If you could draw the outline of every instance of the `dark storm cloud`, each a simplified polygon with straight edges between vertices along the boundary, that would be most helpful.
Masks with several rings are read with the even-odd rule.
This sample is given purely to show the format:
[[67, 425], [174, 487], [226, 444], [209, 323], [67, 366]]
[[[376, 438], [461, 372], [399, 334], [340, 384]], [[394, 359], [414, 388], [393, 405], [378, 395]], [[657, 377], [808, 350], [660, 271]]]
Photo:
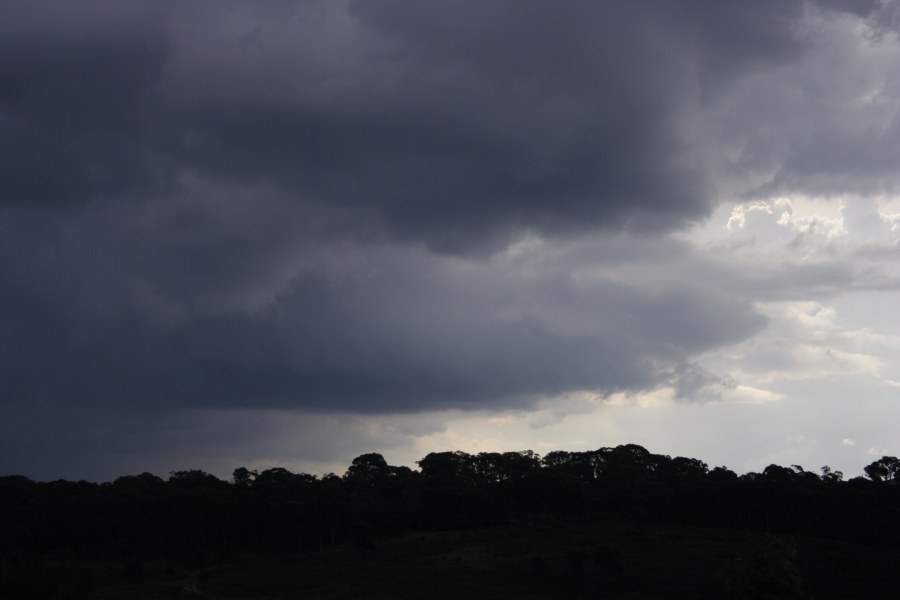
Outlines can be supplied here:
[[177, 173], [193, 169], [219, 181], [272, 182], [298, 196], [362, 213], [394, 235], [425, 240], [433, 247], [462, 252], [522, 227], [551, 232], [600, 227], [667, 228], [704, 217], [712, 204], [694, 146], [700, 133], [692, 129], [697, 91], [711, 93], [749, 68], [791, 60], [807, 47], [795, 30], [802, 2], [634, 3], [398, 3], [274, 3], [255, 8], [233, 3], [100, 3], [85, 10], [51, 4], [7, 4], [4, 9], [1, 61], [4, 201], [17, 203], [85, 201], [105, 197], [127, 198], [170, 189]]
[[[132, 3], [4, 3], [0, 8], [0, 393], [32, 416], [60, 404], [134, 407], [289, 407], [378, 411], [527, 403], [538, 396], [582, 389], [606, 391], [646, 389], [682, 376], [684, 393], [716, 382], [690, 368], [692, 356], [746, 338], [763, 325], [749, 297], [692, 274], [693, 253], [645, 234], [669, 232], [709, 215], [719, 191], [826, 187], [823, 172], [847, 189], [883, 189], [892, 183], [897, 125], [886, 120], [898, 97], [896, 75], [867, 67], [855, 26], [885, 31], [893, 22], [885, 3], [779, 2], [480, 2]], [[882, 103], [856, 111], [850, 71], [879, 87]], [[839, 57], [844, 47], [854, 51], [832, 72], [818, 56]], [[872, 150], [862, 151], [872, 132], [887, 123]], [[872, 122], [834, 119], [848, 111]]]
[[[812, 3], [776, 2], [618, 3], [461, 2], [448, 5], [398, 2], [350, 3], [348, 16], [313, 7], [298, 16], [320, 29], [307, 44], [294, 42], [295, 20], [288, 26], [242, 13], [247, 22], [231, 35], [240, 39], [241, 52], [226, 41], [218, 59], [192, 60], [198, 42], [175, 37], [173, 66], [163, 88], [186, 133], [172, 149], [183, 160], [217, 177], [268, 178], [291, 190], [363, 213], [400, 238], [424, 239], [434, 249], [454, 252], [493, 249], [507, 241], [511, 230], [528, 228], [551, 234], [598, 228], [669, 229], [706, 216], [713, 203], [709, 188], [710, 170], [703, 164], [706, 138], [702, 112], [744, 75], [800, 60], [814, 45], [800, 21]], [[199, 66], [208, 89], [195, 86]], [[861, 4], [841, 7], [866, 12]], [[298, 18], [294, 10], [280, 16]]]
[[[52, 224], [6, 218], [4, 255], [32, 240], [29, 252], [19, 252], [17, 263], [4, 265], [6, 295], [2, 307], [8, 334], [1, 341], [3, 395], [51, 405], [62, 402], [98, 407], [232, 407], [344, 409], [372, 411], [521, 404], [545, 394], [559, 394], [574, 389], [604, 390], [645, 389], [664, 382], [658, 368], [683, 362], [694, 353], [744, 338], [763, 324], [748, 303], [703, 284], [660, 280], [656, 273], [631, 273], [614, 252], [663, 265], [686, 250], [667, 243], [651, 252], [635, 241], [596, 242], [588, 254], [608, 256], [592, 265], [617, 271], [580, 274], [582, 250], [550, 247], [529, 249], [522, 257], [502, 255], [486, 261], [442, 257], [392, 246], [318, 246], [257, 243], [245, 266], [234, 256], [232, 278], [203, 272], [203, 263], [212, 259], [210, 248], [228, 247], [231, 238], [192, 239], [193, 249], [169, 230], [170, 219], [179, 220], [180, 209], [153, 229], [134, 214], [123, 232], [110, 226], [127, 222], [125, 216], [95, 215], [74, 225], [68, 217]], [[274, 274], [254, 272], [263, 264], [288, 260], [296, 270], [291, 277], [280, 277], [277, 263], [268, 265]], [[271, 213], [279, 210], [274, 200], [266, 205]], [[318, 253], [303, 266], [304, 253]], [[185, 280], [196, 270], [193, 286]], [[177, 254], [188, 266], [176, 265]]]
[[18, 204], [83, 202], [113, 195], [129, 195], [164, 184], [165, 178], [159, 164], [160, 159], [146, 141], [152, 134], [142, 113], [150, 108], [153, 84], [158, 79], [166, 59], [158, 11], [146, 6], [124, 3], [96, 2], [78, 6], [71, 3], [7, 3], [0, 7], [0, 160], [1, 202]]
[[[4, 201], [17, 203], [85, 201], [105, 197], [128, 197], [171, 189], [176, 174], [190, 168], [217, 180], [273, 182], [295, 195], [366, 214], [392, 234], [424, 240], [436, 248], [461, 252], [523, 227], [551, 233], [596, 227], [670, 228], [705, 216], [712, 204], [698, 150], [703, 133], [696, 130], [697, 97], [713, 96], [746, 72], [795, 60], [812, 46], [798, 24], [809, 3], [778, 2], [488, 3], [272, 3], [257, 8], [234, 3], [89, 3], [84, 10], [52, 3], [4, 5], [0, 59]], [[878, 8], [876, 2], [823, 4], [867, 16]], [[797, 149], [802, 161], [822, 153]]]
[[521, 227], [552, 231], [633, 223], [637, 226], [669, 227], [704, 215], [709, 206], [702, 175], [689, 163], [688, 133], [680, 127], [690, 88], [682, 84], [682, 56], [668, 52], [662, 23], [646, 24], [640, 12], [606, 6], [601, 9], [561, 11], [539, 4], [525, 6], [466, 4], [449, 7], [360, 3], [352, 5], [350, 15], [324, 15], [320, 5], [303, 15], [334, 41], [296, 42], [280, 22], [256, 22], [248, 52], [238, 52], [226, 41], [222, 55], [203, 62], [205, 88], [189, 90], [198, 68], [192, 55], [196, 40], [174, 39], [173, 66], [161, 89], [185, 134], [168, 149], [180, 159], [214, 177], [263, 178], [326, 203], [365, 213], [395, 236], [426, 240], [432, 247], [459, 252]]

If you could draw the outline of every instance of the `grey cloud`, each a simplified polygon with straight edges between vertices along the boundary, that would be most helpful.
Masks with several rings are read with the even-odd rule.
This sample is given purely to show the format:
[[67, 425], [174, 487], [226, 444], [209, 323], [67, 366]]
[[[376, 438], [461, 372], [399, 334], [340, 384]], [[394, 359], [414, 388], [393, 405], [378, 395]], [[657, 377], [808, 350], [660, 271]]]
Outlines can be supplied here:
[[877, 16], [891, 4], [890, 0], [816, 0], [815, 4], [826, 9], [838, 12], [848, 12], [864, 18], [869, 18]]
[[9, 3], [0, 8], [0, 181], [2, 185], [1, 203], [79, 203], [112, 196], [129, 196], [166, 185], [165, 157], [157, 154], [147, 140], [154, 134], [145, 117], [153, 102], [152, 88], [161, 74], [166, 58], [158, 14], [150, 5], [103, 2], [77, 7], [68, 3]]
[[896, 4], [890, 1], [863, 21], [847, 13], [813, 13], [809, 18], [807, 51], [797, 60], [774, 69], [757, 72], [716, 100], [710, 123], [714, 148], [720, 163], [721, 183], [732, 178], [734, 185], [719, 188], [733, 195], [764, 198], [795, 193], [827, 196], [841, 194], [875, 195], [889, 193], [897, 188], [897, 160], [900, 141], [896, 119], [900, 86], [896, 66], [900, 51], [895, 34], [883, 33], [890, 19], [883, 14], [889, 7], [896, 11]]
[[714, 373], [695, 363], [681, 363], [673, 370], [671, 383], [675, 392], [676, 399], [684, 401], [716, 401], [721, 399], [722, 392], [736, 387], [737, 383], [732, 377]]
[[[705, 218], [721, 199], [768, 190], [884, 190], [894, 183], [896, 77], [887, 57], [870, 64], [853, 26], [889, 27], [888, 3], [781, 2], [472, 2], [452, 4], [379, 2], [170, 3], [166, 2], [4, 3], [0, 11], [0, 393], [26, 429], [38, 428], [43, 416], [85, 407], [103, 411], [260, 408], [375, 412], [528, 405], [538, 397], [576, 390], [639, 390], [672, 383], [672, 373], [698, 354], [747, 338], [765, 324], [751, 300], [777, 291], [789, 277], [761, 269], [741, 277], [660, 235]], [[796, 268], [811, 283], [851, 281], [857, 274], [845, 265]], [[856, 108], [852, 74], [880, 87], [883, 104]], [[707, 380], [691, 371], [679, 379], [684, 389]], [[890, 35], [870, 42], [890, 51]]]
[[6, 5], [5, 12], [2, 113], [4, 202], [79, 201], [141, 197], [172, 191], [184, 171], [198, 171], [215, 180], [246, 185], [271, 183], [306, 202], [352, 210], [391, 235], [425, 241], [433, 248], [462, 253], [501, 247], [517, 229], [529, 228], [552, 234], [595, 228], [668, 229], [705, 216], [713, 204], [699, 148], [705, 133], [696, 130], [698, 89], [711, 94], [752, 69], [796, 60], [810, 44], [795, 31], [803, 3], [703, 3], [676, 10], [668, 3], [456, 3], [452, 8], [427, 3], [276, 3], [260, 8], [231, 3], [138, 3], [124, 8], [102, 3], [84, 14], [52, 14], [52, 5]]
[[[187, 161], [215, 174], [271, 178], [290, 189], [302, 189], [327, 202], [349, 206], [382, 221], [389, 232], [402, 237], [425, 238], [434, 247], [461, 252], [473, 240], [504, 233], [508, 228], [532, 227], [551, 231], [636, 221], [645, 226], [667, 226], [704, 215], [710, 203], [703, 193], [703, 177], [680, 156], [690, 150], [681, 140], [678, 122], [685, 92], [666, 46], [656, 41], [652, 31], [641, 31], [638, 15], [598, 14], [565, 14], [535, 5], [527, 12], [500, 5], [479, 9], [477, 4], [453, 7], [452, 17], [436, 7], [355, 4], [352, 21], [330, 25], [351, 29], [376, 47], [363, 64], [353, 62], [358, 50], [352, 43], [336, 58], [326, 52], [318, 63], [288, 55], [300, 78], [313, 77], [312, 89], [287, 81], [289, 102], [273, 107], [263, 89], [236, 110], [219, 96], [199, 96], [181, 112], [192, 141], [175, 149]], [[228, 65], [214, 63], [210, 68], [228, 77]], [[239, 66], [239, 72], [254, 71], [256, 61]]]
[[[194, 232], [199, 241], [193, 248], [175, 241], [176, 255], [199, 275], [192, 286], [167, 256], [172, 237], [141, 222], [116, 233], [101, 215], [76, 227], [90, 240], [63, 250], [20, 254], [17, 266], [6, 265], [4, 320], [12, 330], [0, 346], [4, 360], [3, 395], [58, 404], [208, 407], [308, 408], [374, 411], [521, 404], [543, 395], [583, 389], [608, 391], [658, 386], [660, 368], [716, 346], [743, 339], [763, 324], [747, 302], [708, 285], [674, 280], [653, 281], [653, 274], [579, 277], [585, 255], [594, 256], [594, 264], [614, 264], [615, 249], [634, 258], [642, 251], [639, 239], [622, 238], [588, 249], [549, 246], [527, 251], [525, 258], [500, 255], [489, 261], [434, 256], [420, 249], [385, 246], [306, 245], [306, 239], [291, 245], [288, 231], [280, 240], [266, 241], [267, 229], [251, 247], [259, 251], [232, 258], [236, 286], [223, 285], [218, 275], [202, 275], [204, 261], [231, 256], [229, 236], [205, 242], [202, 229]], [[292, 278], [254, 278], [255, 271], [278, 259], [295, 263]], [[21, 220], [6, 230], [10, 247], [36, 234]], [[686, 250], [670, 245], [657, 250], [663, 269]], [[37, 241], [40, 248], [68, 247], [46, 231]], [[267, 293], [247, 300], [245, 287], [267, 289]], [[302, 263], [305, 251], [332, 258]], [[65, 233], [72, 225], [63, 219], [55, 230]]]

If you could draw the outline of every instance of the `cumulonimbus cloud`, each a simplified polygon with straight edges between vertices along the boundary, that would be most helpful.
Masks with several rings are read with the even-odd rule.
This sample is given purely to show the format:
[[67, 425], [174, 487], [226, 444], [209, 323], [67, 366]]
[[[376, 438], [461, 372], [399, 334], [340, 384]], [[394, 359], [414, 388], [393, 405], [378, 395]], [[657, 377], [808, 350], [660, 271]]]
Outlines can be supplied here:
[[[883, 3], [737, 2], [459, 3], [213, 3], [16, 3], [0, 7], [0, 300], [2, 394], [24, 404], [38, 401], [110, 405], [310, 407], [377, 411], [517, 402], [574, 389], [637, 389], [658, 384], [693, 355], [748, 336], [763, 323], [750, 298], [692, 275], [690, 251], [654, 237], [706, 218], [725, 192], [738, 196], [767, 190], [816, 189], [838, 180], [842, 189], [890, 188], [897, 174], [886, 166], [899, 136], [888, 116], [896, 107], [896, 76], [876, 69], [896, 47], [873, 34], [893, 25]], [[851, 73], [879, 86], [872, 105], [851, 104]], [[815, 54], [822, 48], [851, 50], [836, 77]], [[878, 126], [877, 153], [840, 151], [833, 142], [849, 138], [858, 149]], [[840, 124], [848, 110], [863, 120]], [[800, 64], [807, 78], [789, 77]], [[617, 257], [615, 275], [603, 271]]]

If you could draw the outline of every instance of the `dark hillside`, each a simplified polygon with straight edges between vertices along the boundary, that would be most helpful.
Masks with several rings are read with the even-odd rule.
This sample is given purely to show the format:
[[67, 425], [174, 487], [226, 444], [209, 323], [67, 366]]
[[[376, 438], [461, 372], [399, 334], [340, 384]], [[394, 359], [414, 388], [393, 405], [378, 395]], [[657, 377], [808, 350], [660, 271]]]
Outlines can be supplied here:
[[420, 471], [388, 465], [378, 453], [356, 457], [343, 477], [296, 474], [280, 467], [257, 473], [239, 467], [230, 483], [198, 470], [174, 472], [167, 481], [150, 474], [121, 477], [110, 483], [66, 482], [35, 483], [21, 476], [0, 477], [0, 598], [87, 598], [193, 596], [264, 599], [304, 591], [314, 597], [385, 597], [408, 596], [677, 598], [706, 597], [755, 598], [887, 598], [900, 560], [900, 460], [887, 456], [864, 468], [868, 476], [843, 482], [841, 474], [824, 467], [821, 474], [771, 464], [761, 473], [738, 475], [722, 467], [711, 470], [700, 460], [654, 454], [639, 446], [628, 445], [587, 452], [554, 452], [542, 457], [530, 452], [482, 453], [445, 452], [429, 454], [419, 462]]

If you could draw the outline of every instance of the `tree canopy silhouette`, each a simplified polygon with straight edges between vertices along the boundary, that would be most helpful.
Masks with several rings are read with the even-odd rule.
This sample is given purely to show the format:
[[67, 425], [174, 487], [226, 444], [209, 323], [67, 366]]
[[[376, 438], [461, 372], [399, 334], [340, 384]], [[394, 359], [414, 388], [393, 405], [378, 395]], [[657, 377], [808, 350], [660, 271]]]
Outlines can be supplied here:
[[468, 453], [460, 451], [433, 452], [418, 461], [419, 470], [389, 465], [382, 455], [372, 452], [355, 457], [343, 476], [294, 473], [280, 466], [260, 471], [237, 467], [229, 483], [197, 468], [172, 472], [166, 480], [152, 474], [124, 475], [109, 483], [55, 481], [38, 483], [16, 474], [0, 478], [0, 552], [76, 549], [95, 552], [287, 549], [307, 552], [344, 543], [365, 543], [377, 532], [432, 529], [438, 530], [501, 526], [543, 518], [597, 518], [635, 522], [675, 522], [810, 535], [893, 546], [900, 545], [900, 460], [886, 455], [863, 468], [866, 476], [844, 481], [842, 473], [823, 466], [820, 474], [795, 466], [768, 465], [762, 472], [739, 475], [721, 465], [711, 469], [699, 459], [656, 454], [635, 443], [579, 452], [553, 451], [542, 457], [530, 451]]

